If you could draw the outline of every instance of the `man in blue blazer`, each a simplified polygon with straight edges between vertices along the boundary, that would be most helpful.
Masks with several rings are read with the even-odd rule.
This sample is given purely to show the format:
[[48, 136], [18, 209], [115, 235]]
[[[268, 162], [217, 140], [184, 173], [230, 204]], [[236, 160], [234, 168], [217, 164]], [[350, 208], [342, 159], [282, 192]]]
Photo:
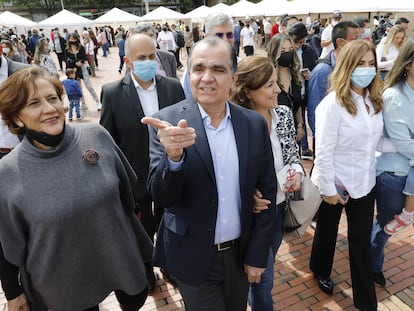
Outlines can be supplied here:
[[[241, 311], [246, 309], [246, 305], [249, 282], [259, 282], [267, 261], [271, 237], [275, 230], [274, 220], [276, 213], [276, 179], [272, 152], [266, 121], [255, 112], [232, 104], [227, 101], [227, 96], [232, 84], [237, 77], [232, 61], [232, 48], [228, 43], [212, 35], [196, 44], [189, 63], [191, 87], [194, 99], [188, 99], [161, 110], [151, 118], [143, 118], [142, 122], [153, 127], [150, 133], [150, 170], [148, 184], [151, 194], [158, 205], [164, 207], [164, 215], [159, 229], [153, 263], [167, 270], [176, 279], [187, 310]], [[265, 211], [254, 213], [254, 194], [256, 187], [271, 203]]]

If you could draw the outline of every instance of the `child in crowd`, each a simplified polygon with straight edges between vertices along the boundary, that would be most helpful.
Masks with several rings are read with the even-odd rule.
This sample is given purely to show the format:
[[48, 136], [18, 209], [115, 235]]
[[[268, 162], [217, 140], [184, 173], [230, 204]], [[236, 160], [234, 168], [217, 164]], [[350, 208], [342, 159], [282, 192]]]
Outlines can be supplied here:
[[406, 181], [406, 184], [403, 192], [406, 196], [406, 204], [402, 211], [399, 215], [395, 215], [393, 220], [384, 226], [384, 230], [387, 234], [392, 235], [397, 233], [403, 230], [407, 227], [413, 223], [414, 217], [414, 167], [412, 166], [409, 171]]
[[76, 69], [72, 68], [68, 68], [67, 70], [66, 68], [66, 73], [67, 79], [63, 80], [63, 84], [65, 88], [65, 90], [69, 100], [69, 121], [73, 121], [72, 115], [73, 113], [73, 108], [75, 108], [76, 112], [77, 120], [82, 120], [83, 118], [80, 113], [80, 99], [82, 96], [82, 91], [78, 81], [75, 79], [76, 75]]

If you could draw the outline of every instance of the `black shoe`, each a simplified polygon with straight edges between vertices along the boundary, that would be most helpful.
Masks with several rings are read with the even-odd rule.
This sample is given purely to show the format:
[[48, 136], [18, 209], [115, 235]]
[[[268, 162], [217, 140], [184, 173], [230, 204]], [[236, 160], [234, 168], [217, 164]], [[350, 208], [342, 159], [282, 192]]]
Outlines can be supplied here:
[[323, 278], [315, 274], [314, 277], [317, 279], [319, 287], [322, 291], [330, 295], [334, 294], [333, 293], [333, 289], [334, 285], [332, 281], [329, 277], [327, 278]]
[[374, 281], [377, 286], [384, 288], [386, 283], [386, 280], [383, 273], [382, 272], [372, 273]]

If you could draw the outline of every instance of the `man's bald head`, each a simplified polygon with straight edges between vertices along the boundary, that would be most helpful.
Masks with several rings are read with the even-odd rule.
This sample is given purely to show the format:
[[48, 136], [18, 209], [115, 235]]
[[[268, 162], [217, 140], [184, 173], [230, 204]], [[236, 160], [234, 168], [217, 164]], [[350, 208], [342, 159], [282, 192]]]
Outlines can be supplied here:
[[156, 48], [156, 44], [154, 40], [145, 34], [133, 34], [133, 35], [127, 38], [125, 42], [125, 54], [130, 60], [133, 55], [138, 53], [142, 49], [146, 50], [153, 49], [155, 54]]

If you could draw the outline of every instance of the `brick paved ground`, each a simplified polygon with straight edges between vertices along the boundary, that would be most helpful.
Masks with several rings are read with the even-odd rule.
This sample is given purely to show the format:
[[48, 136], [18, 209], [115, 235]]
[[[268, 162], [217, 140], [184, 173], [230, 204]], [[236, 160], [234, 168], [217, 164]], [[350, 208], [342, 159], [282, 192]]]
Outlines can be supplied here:
[[[335, 284], [334, 296], [329, 296], [320, 291], [308, 267], [313, 235], [313, 229], [309, 228], [302, 239], [295, 239], [291, 237], [286, 237], [279, 250], [275, 266], [274, 288], [272, 292], [275, 303], [274, 310], [293, 311], [308, 310], [317, 311], [322, 310], [326, 311], [355, 310], [353, 306], [349, 267], [346, 220], [343, 214], [339, 231], [332, 277]], [[387, 281], [387, 285], [385, 289], [376, 288], [380, 311], [414, 310], [414, 250], [413, 245], [414, 235], [413, 228], [409, 229], [396, 236], [391, 238], [386, 249], [386, 259], [384, 267], [384, 271]], [[153, 295], [149, 296], [142, 310], [154, 310], [163, 311], [184, 310], [182, 300], [178, 290], [169, 284], [164, 283], [163, 279], [158, 279], [156, 290]], [[120, 78], [117, 71], [118, 61], [117, 48], [111, 48], [111, 52], [106, 60], [100, 56], [97, 77], [92, 79], [95, 90], [100, 93], [101, 85]], [[84, 89], [89, 109], [84, 111], [86, 118], [84, 122], [97, 121], [99, 116], [94, 103], [86, 89]], [[101, 303], [101, 311], [119, 311], [120, 309], [113, 294], [111, 294]], [[0, 290], [0, 311], [7, 310], [6, 301], [2, 292]], [[305, 166], [308, 170], [312, 162], [304, 161]], [[263, 55], [263, 50], [258, 52]]]

